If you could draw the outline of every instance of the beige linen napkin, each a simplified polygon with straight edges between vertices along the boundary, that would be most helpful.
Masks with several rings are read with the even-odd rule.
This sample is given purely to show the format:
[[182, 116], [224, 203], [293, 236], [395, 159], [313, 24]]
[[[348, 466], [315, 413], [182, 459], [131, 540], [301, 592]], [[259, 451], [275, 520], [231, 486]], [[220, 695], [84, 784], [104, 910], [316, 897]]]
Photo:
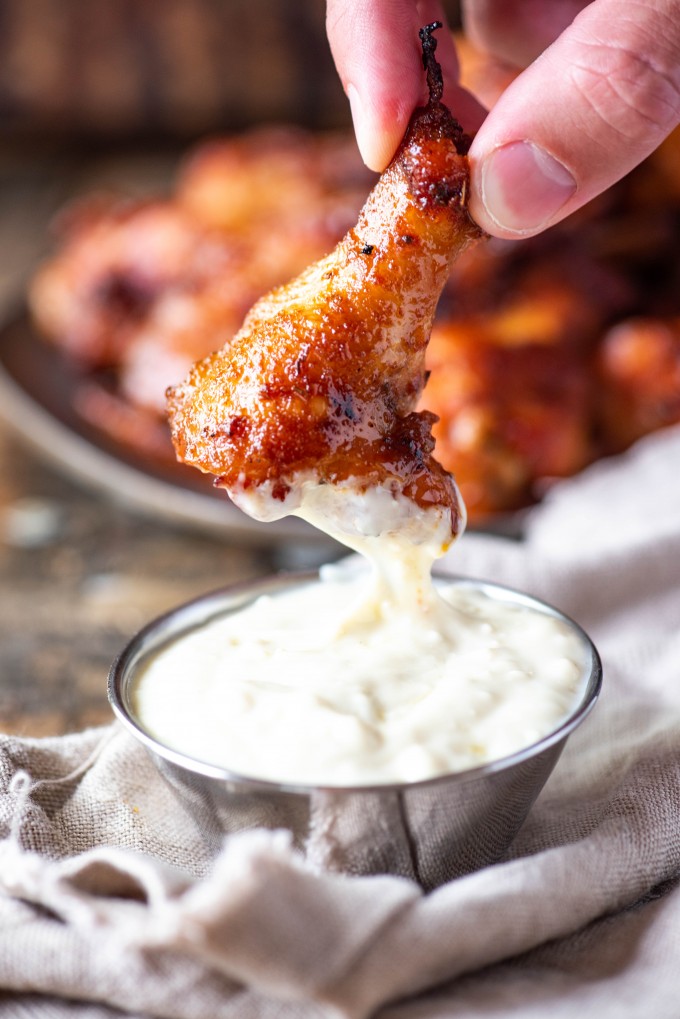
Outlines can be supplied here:
[[0, 1014], [15, 1017], [99, 1019], [120, 1014], [167, 1019], [366, 1017], [417, 1019], [518, 1016], [522, 1019], [586, 1016], [677, 1018], [680, 922], [680, 430], [646, 439], [627, 455], [595, 466], [576, 479], [560, 484], [528, 519], [525, 542], [468, 534], [447, 558], [450, 571], [508, 583], [551, 601], [583, 624], [598, 644], [605, 666], [604, 692], [598, 707], [573, 737], [510, 851], [499, 864], [460, 878], [425, 896], [415, 883], [398, 877], [347, 877], [318, 870], [293, 849], [286, 831], [252, 830], [233, 834], [217, 852], [157, 773], [143, 750], [116, 725], [51, 741], [1, 738], [0, 819], [6, 836], [0, 849]]

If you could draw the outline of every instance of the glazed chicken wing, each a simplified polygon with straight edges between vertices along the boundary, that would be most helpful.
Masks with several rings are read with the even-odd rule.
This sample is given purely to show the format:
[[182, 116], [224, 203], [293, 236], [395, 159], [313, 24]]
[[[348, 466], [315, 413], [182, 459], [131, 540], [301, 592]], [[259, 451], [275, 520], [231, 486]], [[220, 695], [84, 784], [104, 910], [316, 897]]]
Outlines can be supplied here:
[[351, 483], [355, 491], [386, 490], [395, 498], [402, 496], [420, 508], [441, 507], [449, 516], [451, 538], [461, 527], [461, 510], [453, 480], [432, 457], [432, 413], [414, 411], [425, 380], [424, 357], [437, 302], [455, 257], [481, 234], [465, 208], [468, 185], [467, 142], [458, 123], [441, 101], [441, 81], [430, 26], [421, 33], [430, 89], [429, 105], [416, 110], [398, 152], [368, 198], [357, 223], [331, 253], [287, 285], [271, 292], [253, 307], [239, 333], [225, 348], [196, 365], [185, 383], [169, 392], [169, 412], [177, 457], [213, 475], [238, 505], [261, 519], [273, 519], [298, 509], [306, 488]]

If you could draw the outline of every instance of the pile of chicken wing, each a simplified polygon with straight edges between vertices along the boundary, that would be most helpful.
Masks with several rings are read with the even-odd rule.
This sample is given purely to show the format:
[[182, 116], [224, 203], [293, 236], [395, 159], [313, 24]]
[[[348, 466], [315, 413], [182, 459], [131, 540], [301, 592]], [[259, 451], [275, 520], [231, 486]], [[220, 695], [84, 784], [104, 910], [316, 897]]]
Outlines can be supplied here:
[[[486, 241], [470, 248], [455, 264], [446, 280], [427, 354], [430, 376], [419, 406], [437, 416], [435, 457], [456, 479], [473, 523], [535, 502], [553, 479], [573, 474], [598, 457], [622, 450], [644, 434], [680, 421], [680, 135], [674, 135], [636, 171], [575, 216], [537, 238], [518, 242]], [[374, 179], [362, 166], [351, 138], [313, 136], [300, 130], [279, 128], [203, 144], [184, 162], [171, 197], [139, 203], [83, 201], [63, 215], [58, 250], [36, 275], [30, 291], [31, 312], [39, 328], [80, 370], [79, 412], [118, 441], [160, 459], [174, 457], [165, 416], [165, 390], [185, 379], [193, 363], [224, 347], [242, 326], [244, 315], [260, 296], [295, 276], [325, 255], [353, 226]], [[356, 236], [358, 266], [374, 261], [373, 239]]]

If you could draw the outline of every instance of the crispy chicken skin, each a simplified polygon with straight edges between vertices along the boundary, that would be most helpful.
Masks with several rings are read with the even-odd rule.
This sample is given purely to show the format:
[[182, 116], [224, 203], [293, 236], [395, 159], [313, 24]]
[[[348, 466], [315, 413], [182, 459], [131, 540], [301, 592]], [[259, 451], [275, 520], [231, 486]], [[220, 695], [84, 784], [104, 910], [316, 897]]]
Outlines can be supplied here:
[[270, 498], [267, 514], [271, 518], [295, 508], [301, 478], [333, 484], [350, 480], [360, 491], [382, 484], [425, 509], [434, 505], [450, 509], [452, 534], [461, 528], [461, 510], [453, 480], [432, 457], [432, 413], [414, 411], [425, 381], [425, 352], [437, 303], [454, 260], [480, 232], [467, 213], [468, 168], [465, 136], [431, 84], [429, 105], [416, 110], [397, 154], [370, 194], [357, 223], [331, 253], [287, 285], [271, 292], [255, 305], [232, 342], [194, 367], [185, 383], [169, 391], [169, 414], [177, 458], [217, 477], [216, 484], [225, 488], [237, 503], [263, 485]]

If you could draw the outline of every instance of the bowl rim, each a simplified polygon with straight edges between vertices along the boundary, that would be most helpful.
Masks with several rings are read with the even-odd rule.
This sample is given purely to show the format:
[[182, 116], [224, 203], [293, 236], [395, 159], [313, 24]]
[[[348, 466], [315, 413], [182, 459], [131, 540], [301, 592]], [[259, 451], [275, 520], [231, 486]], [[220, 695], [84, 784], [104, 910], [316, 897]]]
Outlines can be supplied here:
[[504, 771], [538, 756], [565, 739], [579, 726], [594, 707], [601, 691], [603, 672], [601, 658], [592, 640], [583, 628], [569, 616], [542, 599], [503, 584], [441, 571], [434, 569], [433, 579], [480, 590], [487, 595], [535, 609], [567, 624], [582, 642], [584, 649], [584, 673], [587, 677], [583, 694], [577, 705], [562, 723], [539, 740], [510, 754], [468, 769], [441, 774], [417, 781], [346, 785], [282, 782], [249, 776], [192, 756], [169, 746], [147, 732], [133, 711], [128, 695], [134, 664], [148, 652], [157, 649], [170, 640], [217, 617], [244, 608], [262, 594], [273, 594], [295, 586], [303, 586], [319, 579], [320, 570], [286, 571], [228, 585], [198, 596], [173, 608], [150, 621], [131, 638], [113, 661], [108, 676], [107, 689], [109, 703], [117, 719], [146, 749], [193, 775], [214, 779], [252, 791], [309, 795], [317, 793], [353, 793], [404, 792], [454, 781], [463, 783]]

